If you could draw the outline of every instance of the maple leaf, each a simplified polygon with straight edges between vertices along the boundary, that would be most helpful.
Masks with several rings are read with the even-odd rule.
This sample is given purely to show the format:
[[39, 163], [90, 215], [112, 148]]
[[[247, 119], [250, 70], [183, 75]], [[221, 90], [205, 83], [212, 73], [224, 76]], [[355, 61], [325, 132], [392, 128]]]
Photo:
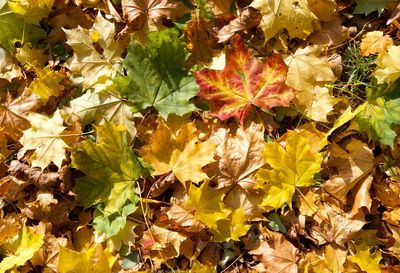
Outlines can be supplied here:
[[31, 259], [35, 253], [40, 249], [44, 242], [43, 239], [44, 235], [40, 234], [36, 234], [32, 228], [23, 225], [22, 229], [19, 235], [17, 240], [13, 245], [13, 253], [8, 255], [0, 262], [0, 272], [3, 273], [8, 272], [8, 270], [15, 268], [13, 267], [24, 265], [27, 261]]
[[9, 9], [8, 2], [4, 0], [0, 2], [0, 31], [2, 34], [0, 37], [0, 45], [6, 49], [11, 52], [15, 52], [15, 42], [18, 41], [25, 43], [37, 44], [38, 42], [46, 37], [46, 32], [39, 27], [31, 24], [26, 23], [24, 18], [19, 17]]
[[95, 225], [103, 232], [111, 236], [117, 233], [124, 225], [126, 220], [126, 216], [134, 211], [138, 198], [135, 192], [135, 184], [140, 175], [146, 173], [138, 159], [130, 148], [127, 142], [126, 131], [123, 125], [115, 125], [111, 123], [106, 123], [102, 126], [97, 127], [97, 138], [96, 142], [88, 139], [72, 148], [72, 166], [84, 172], [87, 176], [77, 179], [75, 184], [74, 191], [78, 196], [78, 201], [86, 207], [98, 204], [96, 214]]
[[34, 150], [34, 151], [30, 158], [32, 162], [32, 167], [39, 167], [44, 170], [52, 161], [60, 169], [65, 158], [65, 150], [68, 146], [62, 138], [62, 132], [67, 128], [63, 126], [63, 119], [58, 109], [51, 118], [47, 116], [35, 113], [30, 113], [27, 119], [31, 123], [31, 128], [24, 131], [22, 136], [19, 141], [24, 147], [19, 151], [19, 155], [24, 155], [26, 151], [30, 150]]
[[187, 194], [189, 198], [187, 202], [188, 206], [195, 209], [195, 215], [198, 220], [210, 228], [218, 231], [218, 221], [228, 218], [230, 211], [231, 210], [227, 209], [223, 203], [222, 199], [225, 193], [225, 189], [216, 189], [209, 186], [209, 182], [204, 182], [199, 188], [191, 184]]
[[216, 175], [220, 186], [227, 187], [233, 184], [238, 184], [244, 188], [253, 188], [255, 183], [253, 175], [256, 171], [265, 164], [261, 155], [264, 148], [264, 128], [259, 124], [253, 122], [243, 128], [239, 127], [234, 135], [230, 133], [227, 130], [222, 128], [215, 133], [212, 142], [219, 144], [216, 150], [217, 154], [220, 158], [218, 162], [219, 173]]
[[239, 208], [234, 211], [233, 211], [231, 215], [230, 232], [230, 238], [233, 240], [239, 241], [239, 237], [246, 235], [248, 231], [251, 227], [251, 225], [247, 224], [243, 208]]
[[10, 95], [8, 96], [6, 102], [0, 106], [0, 125], [3, 129], [4, 134], [8, 136], [13, 140], [17, 141], [22, 135], [22, 131], [28, 129], [30, 126], [29, 122], [27, 119], [29, 112], [33, 112], [39, 109], [42, 105], [40, 98], [33, 94], [29, 95], [25, 92], [17, 98], [13, 100]]
[[184, 45], [179, 37], [176, 30], [172, 29], [154, 33], [150, 33], [145, 47], [141, 46], [138, 42], [133, 39], [128, 49], [128, 53], [123, 64], [127, 72], [127, 77], [118, 77], [114, 80], [121, 94], [126, 97], [134, 103], [138, 110], [142, 110], [152, 106], [158, 111], [160, 115], [166, 119], [169, 114], [183, 115], [197, 109], [189, 101], [196, 93], [198, 89], [193, 77], [188, 72], [185, 68], [185, 52]]
[[365, 180], [372, 172], [374, 164], [374, 158], [372, 150], [370, 150], [366, 144], [356, 139], [352, 138], [348, 144], [343, 149], [334, 142], [330, 148], [330, 156], [328, 162], [328, 166], [336, 169], [338, 174], [333, 176], [323, 184], [323, 188], [329, 193], [339, 200], [345, 203], [348, 192], [359, 183]]
[[16, 14], [23, 16], [28, 23], [39, 24], [40, 19], [47, 16], [51, 10], [52, 6], [53, 6], [54, 0], [8, 0], [8, 5], [10, 9]]
[[176, 257], [180, 255], [180, 249], [181, 245], [184, 241], [188, 239], [185, 235], [167, 229], [153, 224], [151, 228], [144, 233], [141, 241], [144, 246], [144, 249], [146, 249], [162, 251], [163, 258], [169, 258]]
[[186, 47], [190, 52], [191, 54], [188, 61], [199, 63], [209, 63], [212, 59], [215, 49], [217, 45], [217, 39], [211, 34], [214, 33], [213, 26], [212, 22], [208, 20], [202, 19], [196, 19], [194, 18], [186, 23], [185, 32]]
[[83, 125], [86, 125], [92, 122], [99, 125], [103, 125], [106, 121], [110, 121], [116, 124], [123, 124], [133, 138], [136, 134], [136, 130], [134, 120], [134, 115], [131, 111], [132, 106], [130, 102], [121, 98], [118, 93], [108, 90], [101, 92], [96, 92], [92, 90], [88, 90], [85, 94], [70, 101], [71, 108], [71, 112], [77, 115], [80, 119]]
[[348, 257], [350, 261], [351, 261], [357, 264], [361, 269], [367, 273], [379, 273], [382, 271], [381, 270], [379, 266], [379, 262], [382, 258], [381, 252], [380, 250], [376, 250], [372, 253], [370, 253], [370, 248], [367, 244], [363, 243], [360, 245], [358, 245], [354, 248], [356, 248], [356, 254], [353, 256]]
[[400, 77], [400, 62], [397, 57], [400, 53], [400, 46], [391, 45], [387, 49], [380, 52], [376, 61], [377, 68], [373, 74], [373, 75], [378, 81], [378, 83], [392, 83]]
[[92, 223], [95, 230], [101, 234], [105, 234], [109, 238], [114, 236], [118, 234], [125, 227], [127, 220], [126, 220], [129, 215], [135, 212], [137, 208], [136, 203], [140, 200], [135, 196], [130, 198], [128, 202], [124, 205], [116, 212], [110, 212], [105, 210], [105, 205], [102, 203], [97, 206], [93, 213], [93, 221]]
[[240, 13], [238, 17], [233, 20], [229, 22], [229, 24], [223, 27], [218, 31], [217, 37], [219, 43], [223, 43], [227, 41], [238, 32], [240, 32], [249, 29], [258, 25], [261, 19], [259, 11], [251, 7], [247, 7]]
[[393, 45], [393, 41], [391, 37], [388, 35], [384, 35], [382, 31], [371, 31], [367, 33], [366, 33], [361, 42], [360, 49], [361, 55], [364, 56], [368, 56], [372, 54], [377, 54], [385, 50], [387, 50], [388, 47]]
[[139, 30], [145, 33], [149, 31], [156, 31], [163, 27], [162, 20], [165, 19], [173, 20], [182, 16], [183, 16], [186, 11], [186, 9], [183, 3], [173, 0], [147, 0], [143, 1], [137, 0], [122, 0], [121, 4], [124, 18], [126, 20], [133, 30]]
[[110, 273], [113, 271], [111, 269], [116, 259], [110, 252], [111, 251], [107, 248], [104, 249], [102, 245], [96, 243], [91, 246], [87, 249], [85, 249], [80, 252], [78, 252], [68, 248], [60, 246], [60, 250], [58, 266], [58, 272], [63, 273], [70, 273], [74, 272], [85, 273], [95, 272], [102, 273]]
[[324, 249], [323, 255], [318, 254], [314, 251], [307, 253], [305, 258], [300, 266], [304, 270], [299, 272], [316, 273], [338, 273], [345, 272], [345, 267], [344, 265], [346, 260], [347, 254], [347, 250], [343, 250], [339, 247], [330, 245], [327, 245]]
[[267, 41], [276, 35], [280, 31], [285, 29], [288, 31], [290, 38], [297, 38], [304, 39], [312, 33], [316, 29], [319, 27], [317, 18], [310, 9], [306, 0], [266, 0], [268, 1], [261, 0], [257, 0], [252, 2], [251, 6], [259, 10], [260, 10], [262, 16], [260, 26], [264, 32], [265, 37], [265, 41]]
[[37, 73], [37, 77], [33, 80], [29, 86], [29, 91], [37, 95], [42, 99], [43, 103], [46, 103], [51, 96], [57, 97], [60, 93], [59, 85], [63, 77], [58, 73], [52, 70], [47, 66]]
[[[312, 44], [319, 45], [326, 45], [330, 46], [333, 45], [337, 46], [345, 42], [349, 35], [348, 28], [342, 25], [342, 19], [339, 17], [335, 17], [331, 20], [326, 22], [321, 22], [321, 29], [317, 31], [310, 35], [309, 40]], [[328, 3], [332, 3], [337, 4], [333, 1], [328, 1]]]
[[214, 161], [213, 156], [216, 147], [208, 141], [200, 142], [196, 133], [197, 129], [193, 122], [188, 123], [182, 118], [170, 116], [166, 123], [160, 122], [156, 130], [150, 138], [149, 144], [141, 148], [140, 153], [145, 161], [151, 164], [154, 169], [153, 175], [160, 175], [172, 171], [179, 181], [184, 185], [186, 181], [199, 182], [209, 178], [203, 171], [202, 167]]
[[323, 86], [327, 83], [333, 83], [335, 79], [332, 69], [326, 57], [320, 57], [323, 48], [319, 46], [309, 46], [304, 48], [298, 48], [294, 54], [285, 58], [285, 62], [288, 66], [288, 72], [286, 81], [287, 85], [297, 90], [296, 98], [294, 101], [297, 109], [313, 119], [319, 121], [327, 121], [326, 116], [333, 108], [337, 101], [330, 93], [328, 88]]
[[274, 273], [278, 272], [285, 273], [294, 273], [298, 272], [296, 263], [298, 250], [280, 234], [276, 233], [273, 233], [273, 240], [271, 244], [266, 241], [262, 241], [260, 245], [257, 249], [249, 251], [251, 255], [256, 255], [255, 259], [261, 261], [267, 273]]
[[362, 228], [366, 222], [362, 220], [355, 219], [351, 219], [347, 214], [335, 212], [331, 206], [324, 204], [317, 212], [318, 216], [316, 219], [319, 225], [314, 226], [311, 231], [311, 236], [317, 240], [318, 240], [319, 244], [323, 244], [327, 242], [334, 242], [343, 247], [347, 241], [353, 238]]
[[[88, 88], [93, 86], [99, 82], [103, 82], [114, 77], [122, 59], [120, 56], [125, 49], [128, 40], [124, 39], [117, 41], [114, 39], [115, 33], [115, 28], [114, 24], [105, 19], [99, 11], [92, 28], [90, 30], [79, 27], [71, 30], [63, 29], [67, 37], [67, 43], [74, 49], [74, 54], [72, 58], [67, 61], [67, 68], [71, 70], [74, 75], [81, 76], [85, 79], [84, 84], [84, 88]], [[96, 49], [96, 45], [101, 47], [101, 53]]]
[[357, 116], [357, 120], [360, 131], [368, 133], [369, 138], [373, 140], [377, 140], [386, 145], [393, 147], [396, 135], [395, 131], [391, 128], [392, 124], [400, 124], [400, 98], [386, 100], [380, 97], [374, 101], [367, 104], [364, 110]]
[[268, 110], [276, 106], [288, 106], [294, 95], [294, 91], [285, 85], [285, 80], [287, 69], [280, 55], [275, 54], [264, 62], [253, 57], [250, 50], [246, 49], [239, 36], [235, 35], [231, 40], [231, 46], [227, 49], [226, 58], [226, 67], [221, 71], [206, 69], [194, 73], [197, 81], [200, 86], [200, 91], [197, 95], [212, 101], [212, 109], [211, 114], [217, 117], [221, 120], [226, 120], [232, 117], [237, 118], [242, 125], [246, 117], [253, 107], [257, 106], [264, 110]]
[[[328, 62], [327, 57], [319, 57], [323, 50], [323, 47], [317, 46], [309, 46], [304, 48], [298, 48], [294, 54], [289, 56], [285, 58], [285, 62], [288, 66], [287, 80], [286, 81], [289, 86], [297, 90], [302, 91], [307, 91], [312, 90], [315, 85], [320, 84], [326, 82], [331, 82], [335, 81], [335, 77], [332, 70], [331, 66]], [[304, 95], [299, 93], [300, 96]]]
[[263, 201], [261, 205], [269, 208], [278, 209], [286, 202], [291, 208], [292, 197], [295, 192], [296, 187], [300, 187], [311, 186], [315, 184], [314, 175], [320, 171], [322, 159], [322, 154], [311, 150], [308, 138], [304, 137], [298, 131], [288, 131], [286, 135], [286, 144], [285, 148], [275, 142], [265, 144], [263, 155], [265, 162], [269, 164], [272, 169], [261, 169], [257, 172], [256, 177], [259, 185], [266, 193]]
[[194, 233], [199, 232], [205, 228], [205, 225], [198, 221], [193, 213], [192, 208], [187, 206], [185, 203], [174, 203], [171, 207], [166, 213], [169, 219], [169, 225], [175, 229], [178, 229], [185, 232], [189, 232]]

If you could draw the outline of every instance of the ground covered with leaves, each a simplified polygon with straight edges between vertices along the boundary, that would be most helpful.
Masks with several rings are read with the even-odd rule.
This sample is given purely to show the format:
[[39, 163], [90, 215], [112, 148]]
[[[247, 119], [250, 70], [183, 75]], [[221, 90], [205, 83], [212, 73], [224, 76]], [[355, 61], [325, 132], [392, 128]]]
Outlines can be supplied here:
[[400, 54], [400, 1], [382, 0], [121, 0], [0, 0], [0, 272], [90, 273], [135, 272], [178, 272], [357, 273], [400, 272]]

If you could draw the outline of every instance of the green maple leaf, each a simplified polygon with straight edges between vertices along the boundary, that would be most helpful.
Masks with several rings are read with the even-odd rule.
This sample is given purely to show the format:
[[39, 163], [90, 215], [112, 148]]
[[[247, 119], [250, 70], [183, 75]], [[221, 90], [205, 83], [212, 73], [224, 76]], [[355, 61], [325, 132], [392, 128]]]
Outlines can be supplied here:
[[[106, 123], [102, 126], [97, 128], [97, 142], [88, 139], [74, 147], [72, 151], [72, 166], [84, 172], [87, 176], [77, 179], [74, 191], [78, 196], [78, 200], [85, 208], [99, 204], [97, 209], [101, 214], [97, 213], [96, 217], [101, 217], [94, 221], [101, 231], [111, 235], [115, 234], [124, 226], [126, 217], [132, 210], [130, 208], [128, 214], [124, 207], [130, 204], [136, 205], [138, 201], [138, 197], [135, 192], [136, 182], [140, 175], [147, 172], [130, 148], [128, 142], [126, 129], [121, 125], [116, 126], [112, 123]], [[118, 215], [124, 218], [113, 224]], [[108, 222], [108, 226], [104, 227]]]
[[111, 213], [104, 211], [104, 204], [99, 204], [94, 212], [93, 217], [93, 227], [98, 231], [104, 233], [109, 237], [116, 235], [126, 224], [126, 217], [135, 211], [137, 208], [136, 203], [140, 200], [136, 197], [137, 201], [134, 203], [131, 203], [129, 200], [126, 204], [119, 212]]
[[184, 44], [178, 37], [178, 33], [174, 30], [169, 29], [164, 31], [149, 34], [149, 40], [145, 46], [140, 45], [136, 40], [132, 40], [128, 50], [128, 54], [124, 60], [123, 65], [127, 73], [126, 77], [122, 76], [115, 79], [115, 82], [121, 94], [133, 102], [138, 110], [142, 110], [152, 106], [158, 111], [161, 116], [165, 118], [170, 114], [183, 115], [197, 109], [188, 101], [196, 94], [198, 87], [193, 78], [184, 67], [186, 57]]
[[382, 143], [391, 147], [393, 147], [393, 143], [396, 136], [396, 134], [391, 127], [392, 124], [400, 124], [400, 98], [391, 100], [386, 100], [382, 98], [378, 98], [376, 101], [367, 105], [364, 111], [359, 114], [357, 119], [359, 128], [362, 131], [368, 133], [370, 139], [374, 140], [378, 140]]
[[386, 145], [393, 147], [394, 141], [396, 134], [392, 127], [393, 124], [400, 124], [400, 99], [397, 91], [400, 84], [400, 81], [396, 81], [391, 85], [383, 84], [377, 85], [374, 81], [372, 87], [366, 89], [367, 101], [365, 104], [364, 110], [357, 115], [357, 123], [361, 132], [366, 132], [371, 140], [377, 140]]
[[31, 24], [26, 23], [23, 17], [20, 17], [11, 11], [10, 10], [5, 0], [0, 0], [0, 45], [9, 51], [14, 51], [15, 49], [14, 45], [16, 42], [29, 43], [34, 44], [46, 37], [46, 32], [39, 27]]
[[381, 13], [385, 7], [388, 0], [367, 0], [369, 1], [363, 0], [352, 0], [357, 3], [357, 5], [354, 10], [353, 13], [354, 14], [366, 14], [366, 15], [374, 11], [379, 11], [377, 12]]

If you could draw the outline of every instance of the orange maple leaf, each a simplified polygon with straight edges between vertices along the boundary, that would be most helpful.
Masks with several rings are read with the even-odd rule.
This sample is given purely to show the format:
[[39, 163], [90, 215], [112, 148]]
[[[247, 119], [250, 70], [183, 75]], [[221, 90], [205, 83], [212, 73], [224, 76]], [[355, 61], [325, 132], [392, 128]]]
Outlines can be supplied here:
[[217, 117], [221, 120], [225, 120], [234, 117], [238, 119], [242, 125], [245, 118], [255, 105], [264, 110], [268, 110], [276, 106], [288, 106], [290, 101], [294, 98], [294, 91], [285, 84], [287, 68], [280, 54], [274, 54], [265, 60], [264, 62], [254, 57], [250, 50], [246, 48], [238, 35], [231, 38], [231, 46], [227, 49], [226, 56], [226, 67], [221, 71], [206, 69], [194, 73], [200, 88], [198, 95], [212, 102], [211, 114]]

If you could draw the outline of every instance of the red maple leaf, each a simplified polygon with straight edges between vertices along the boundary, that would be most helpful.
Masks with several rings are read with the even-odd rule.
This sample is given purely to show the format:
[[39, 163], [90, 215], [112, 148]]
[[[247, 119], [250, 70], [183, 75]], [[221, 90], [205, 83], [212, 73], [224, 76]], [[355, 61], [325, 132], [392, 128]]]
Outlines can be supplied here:
[[205, 69], [194, 73], [200, 88], [198, 95], [212, 102], [211, 114], [217, 117], [221, 120], [225, 120], [235, 116], [242, 125], [246, 117], [255, 105], [261, 109], [268, 110], [276, 106], [288, 106], [290, 102], [294, 97], [294, 90], [287, 86], [285, 83], [287, 72], [287, 67], [280, 54], [275, 54], [263, 61], [254, 57], [250, 51], [246, 48], [238, 35], [231, 38], [231, 44], [226, 53], [226, 65], [224, 70], [217, 70]]

